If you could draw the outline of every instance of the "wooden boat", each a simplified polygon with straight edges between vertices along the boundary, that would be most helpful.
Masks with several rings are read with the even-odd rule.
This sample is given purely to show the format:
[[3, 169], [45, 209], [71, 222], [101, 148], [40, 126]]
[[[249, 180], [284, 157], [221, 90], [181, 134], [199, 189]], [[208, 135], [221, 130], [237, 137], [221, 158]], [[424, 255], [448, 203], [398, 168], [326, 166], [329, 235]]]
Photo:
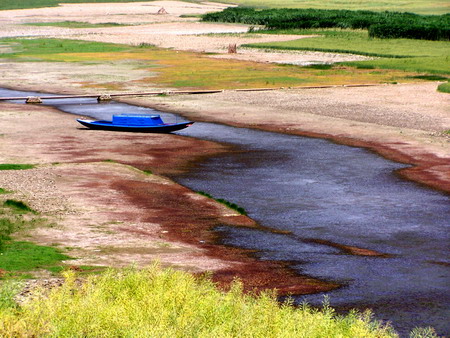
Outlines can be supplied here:
[[115, 131], [141, 132], [154, 133], [168, 133], [186, 128], [193, 124], [195, 122], [185, 122], [168, 124], [163, 122], [160, 115], [140, 115], [122, 114], [120, 115], [113, 115], [112, 121], [98, 120], [96, 121], [92, 120], [76, 119], [79, 123], [91, 129]]

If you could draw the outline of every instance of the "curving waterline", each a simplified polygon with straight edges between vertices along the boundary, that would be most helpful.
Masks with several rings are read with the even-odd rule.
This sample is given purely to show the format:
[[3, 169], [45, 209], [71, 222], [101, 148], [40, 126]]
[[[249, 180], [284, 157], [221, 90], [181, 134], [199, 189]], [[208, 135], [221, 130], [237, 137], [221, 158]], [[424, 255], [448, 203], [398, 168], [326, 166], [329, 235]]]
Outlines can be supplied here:
[[[251, 217], [266, 227], [287, 232], [286, 234], [250, 229], [219, 227], [224, 244], [257, 250], [259, 259], [290, 261], [300, 273], [344, 284], [342, 288], [329, 293], [331, 305], [342, 309], [353, 308], [373, 308], [377, 318], [391, 321], [400, 333], [405, 334], [417, 326], [434, 326], [440, 335], [448, 335], [450, 331], [447, 323], [450, 300], [448, 293], [448, 254], [450, 205], [448, 196], [399, 178], [394, 172], [406, 166], [382, 158], [363, 149], [339, 145], [323, 140], [271, 133], [207, 123], [196, 123], [186, 131], [178, 133], [187, 136], [234, 144], [239, 151], [207, 159], [188, 173], [174, 177], [176, 181], [193, 189], [205, 191], [218, 198], [224, 198], [245, 208]], [[114, 113], [155, 112], [147, 108], [114, 103], [101, 106], [91, 99], [51, 101], [50, 105], [71, 113], [107, 119]], [[299, 302], [305, 300], [313, 304], [321, 304], [323, 294], [295, 298]], [[360, 255], [345, 249], [354, 247], [377, 253]], [[25, 93], [0, 91], [0, 96]], [[178, 119], [170, 113], [168, 119]]]

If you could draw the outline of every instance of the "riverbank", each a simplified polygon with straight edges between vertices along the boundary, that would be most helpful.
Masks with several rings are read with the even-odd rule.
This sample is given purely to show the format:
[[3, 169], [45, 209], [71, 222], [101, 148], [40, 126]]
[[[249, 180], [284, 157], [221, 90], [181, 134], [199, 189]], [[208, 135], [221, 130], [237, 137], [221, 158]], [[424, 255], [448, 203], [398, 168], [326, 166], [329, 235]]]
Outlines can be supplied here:
[[420, 84], [384, 85], [369, 87], [346, 87], [307, 89], [289, 89], [266, 92], [246, 92], [226, 91], [218, 94], [126, 99], [128, 102], [180, 113], [188, 119], [222, 123], [230, 125], [311, 137], [323, 138], [347, 145], [367, 148], [388, 159], [412, 165], [413, 167], [401, 170], [399, 174], [406, 178], [444, 192], [450, 192], [450, 134], [446, 131], [450, 130], [450, 95], [436, 91], [436, 83]]
[[219, 225], [258, 227], [254, 221], [214, 201], [189, 190], [162, 176], [187, 169], [192, 162], [228, 150], [225, 145], [173, 135], [120, 133], [91, 131], [78, 127], [74, 117], [43, 106], [2, 103], [0, 107], [0, 118], [3, 129], [0, 151], [2, 163], [28, 163], [39, 164], [35, 169], [19, 171], [3, 171], [0, 176], [0, 187], [12, 192], [6, 197], [26, 201], [33, 208], [56, 223], [56, 227], [35, 229], [16, 237], [37, 243], [65, 248], [78, 260], [68, 262], [72, 265], [128, 266], [134, 264], [144, 267], [157, 260], [166, 266], [172, 266], [196, 273], [210, 271], [214, 273], [214, 280], [225, 287], [237, 276], [243, 281], [246, 290], [276, 288], [283, 294], [302, 294], [330, 290], [338, 285], [296, 275], [286, 264], [278, 262], [258, 262], [249, 251], [218, 245], [217, 235], [210, 230]]
[[[133, 263], [144, 266], [156, 259], [169, 266], [174, 266], [193, 272], [213, 271], [217, 282], [226, 285], [236, 276], [242, 279], [248, 289], [277, 288], [280, 293], [302, 294], [333, 289], [338, 285], [296, 275], [285, 263], [254, 260], [250, 251], [217, 245], [218, 237], [210, 230], [222, 224], [257, 227], [255, 222], [185, 188], [163, 176], [188, 169], [190, 165], [203, 158], [229, 151], [228, 146], [175, 135], [154, 135], [89, 131], [78, 127], [73, 117], [44, 106], [2, 103], [0, 116], [3, 128], [1, 149], [2, 163], [39, 163], [38, 168], [19, 172], [3, 172], [0, 179], [0, 187], [14, 191], [16, 199], [27, 201], [33, 208], [56, 220], [59, 226], [51, 229], [35, 229], [28, 238], [40, 244], [71, 248], [71, 254], [79, 259], [76, 264], [91, 265], [126, 266]], [[174, 96], [127, 99], [128, 102], [181, 113], [190, 119], [222, 123], [285, 133], [326, 138], [342, 143], [369, 148], [388, 158], [416, 165], [401, 172], [421, 183], [448, 192], [448, 136], [437, 131], [446, 121], [445, 94], [435, 92], [432, 84], [305, 90], [284, 90], [262, 93], [229, 92], [196, 96]], [[414, 105], [401, 109], [404, 98], [400, 98], [399, 91], [436, 97], [427, 106]], [[349, 118], [337, 117], [336, 114], [359, 114], [355, 107], [370, 112], [376, 106], [382, 118], [370, 122], [357, 120], [378, 118], [375, 114]], [[380, 255], [364, 248], [351, 248], [349, 254]], [[372, 99], [361, 92], [375, 90], [383, 94], [385, 99]], [[341, 98], [345, 95], [352, 99], [345, 100], [347, 109], [329, 97]], [[421, 129], [400, 127], [401, 123]], [[300, 112], [307, 109], [323, 113]], [[365, 99], [366, 108], [357, 102]], [[428, 118], [416, 118], [428, 113]]]
[[[198, 159], [230, 150], [227, 146], [174, 135], [142, 135], [123, 133], [94, 132], [80, 129], [72, 116], [60, 113], [49, 107], [1, 103], [0, 107], [1, 133], [1, 163], [38, 163], [40, 167], [27, 171], [0, 173], [0, 187], [15, 191], [14, 198], [25, 200], [35, 209], [56, 221], [58, 228], [34, 230], [28, 238], [42, 244], [70, 248], [72, 255], [80, 258], [78, 264], [124, 266], [134, 263], [144, 266], [156, 258], [164, 264], [195, 272], [216, 271], [216, 281], [227, 282], [239, 275], [248, 289], [277, 287], [281, 293], [306, 293], [327, 290], [336, 286], [296, 275], [281, 263], [255, 261], [249, 251], [217, 246], [215, 234], [208, 231], [219, 224], [256, 227], [255, 222], [168, 180], [165, 176], [179, 170], [185, 170]], [[371, 87], [343, 87], [315, 89], [282, 89], [269, 92], [244, 92], [226, 91], [218, 94], [129, 98], [128, 102], [175, 112], [195, 121], [206, 121], [284, 133], [331, 139], [336, 142], [368, 148], [388, 158], [414, 165], [400, 173], [409, 179], [446, 192], [450, 192], [450, 171], [449, 136], [443, 132], [450, 129], [449, 95], [436, 92], [437, 83], [382, 85]], [[198, 33], [246, 32], [245, 26], [200, 24], [181, 14], [198, 14], [217, 9], [216, 5], [152, 2], [152, 6], [121, 4], [111, 9], [101, 5], [85, 7], [73, 4], [50, 9], [1, 12], [0, 22], [4, 23], [1, 33], [3, 37], [62, 37], [139, 45], [151, 44], [178, 49], [222, 53], [211, 57], [249, 58], [248, 53], [225, 54], [228, 43], [260, 42], [263, 37]], [[111, 85], [111, 93], [124, 84], [124, 90], [137, 92], [161, 88], [149, 70], [134, 65], [131, 59], [118, 62], [43, 62], [30, 59], [23, 62], [4, 60], [0, 86], [18, 89], [54, 93], [92, 93], [104, 88], [101, 84]], [[24, 23], [67, 21], [85, 21], [95, 24], [111, 22], [138, 26], [79, 29], [28, 26]], [[283, 62], [287, 56], [297, 62], [328, 61], [331, 57], [320, 52], [313, 55], [283, 53]], [[274, 62], [280, 61], [281, 53], [264, 53], [257, 61]], [[351, 254], [378, 255], [363, 248], [347, 248]], [[298, 36], [269, 36], [270, 41], [298, 38]], [[154, 13], [163, 5], [170, 14], [161, 16]], [[353, 56], [344, 55], [332, 59], [339, 62]], [[184, 35], [187, 26], [192, 29], [189, 35]], [[152, 176], [141, 170], [151, 170]]]

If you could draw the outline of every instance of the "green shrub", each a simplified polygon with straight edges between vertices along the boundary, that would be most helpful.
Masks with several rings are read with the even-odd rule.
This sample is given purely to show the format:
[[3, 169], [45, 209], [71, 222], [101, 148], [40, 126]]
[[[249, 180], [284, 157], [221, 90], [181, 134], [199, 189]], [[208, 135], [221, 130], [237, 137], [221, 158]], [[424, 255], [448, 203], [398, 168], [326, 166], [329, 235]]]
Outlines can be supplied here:
[[9, 235], [16, 231], [17, 229], [17, 223], [9, 219], [10, 218], [2, 217], [4, 218], [0, 218], [0, 250], [4, 241], [10, 239]]
[[3, 281], [0, 287], [0, 311], [3, 309], [14, 309], [18, 307], [18, 306], [15, 300], [15, 296], [19, 293], [22, 287], [21, 283], [20, 283], [16, 281], [8, 280], [10, 281]]
[[353, 312], [346, 316], [338, 316], [328, 305], [321, 310], [315, 310], [305, 305], [299, 308], [294, 308], [289, 301], [279, 305], [273, 292], [266, 292], [256, 296], [244, 294], [240, 282], [235, 282], [229, 292], [221, 292], [209, 279], [199, 279], [185, 272], [168, 269], [162, 270], [157, 265], [141, 271], [136, 269], [116, 270], [110, 269], [98, 276], [89, 276], [81, 286], [76, 281], [76, 275], [72, 272], [65, 272], [66, 281], [61, 287], [53, 289], [47, 296], [44, 292], [38, 292], [18, 309], [0, 309], [0, 336], [57, 337], [365, 337], [397, 337], [391, 329], [371, 320], [370, 315]]
[[31, 169], [35, 167], [34, 165], [28, 164], [0, 164], [0, 170], [22, 170]]
[[429, 74], [427, 75], [421, 75], [411, 76], [407, 76], [407, 78], [411, 78], [427, 80], [432, 81], [447, 81], [448, 79], [447, 77], [436, 75]]
[[309, 65], [303, 67], [305, 68], [318, 69], [327, 70], [333, 68], [333, 65], [331, 64], [313, 64]]
[[427, 16], [410, 13], [361, 11], [339, 10], [304, 9], [275, 9], [257, 10], [250, 8], [230, 7], [221, 12], [209, 13], [203, 16], [203, 21], [216, 21], [242, 23], [253, 25], [262, 25], [269, 29], [300, 29], [335, 28], [368, 29], [371, 37], [386, 38], [404, 38], [434, 40], [450, 40], [450, 13], [439, 16]]
[[437, 89], [440, 92], [446, 93], [450, 93], [450, 82], [448, 82], [446, 83], [440, 84]]
[[405, 38], [412, 39], [435, 40], [450, 40], [450, 27], [443, 24], [435, 23], [420, 22], [412, 24], [405, 24], [405, 22], [390, 22], [370, 25], [368, 28], [369, 36], [379, 38]]
[[21, 214], [26, 213], [32, 213], [36, 214], [37, 212], [32, 209], [27, 205], [24, 202], [10, 199], [7, 199], [3, 204], [3, 206], [8, 207], [12, 209], [17, 213]]

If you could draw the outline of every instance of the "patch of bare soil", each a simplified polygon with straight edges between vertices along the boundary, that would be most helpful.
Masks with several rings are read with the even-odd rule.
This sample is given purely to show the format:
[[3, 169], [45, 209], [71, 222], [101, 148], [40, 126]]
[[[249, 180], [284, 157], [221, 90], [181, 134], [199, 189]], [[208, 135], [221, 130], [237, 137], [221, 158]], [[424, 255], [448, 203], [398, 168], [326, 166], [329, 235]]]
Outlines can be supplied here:
[[[52, 37], [78, 39], [92, 41], [135, 45], [146, 44], [151, 44], [159, 47], [219, 54], [210, 57], [270, 62], [300, 64], [305, 64], [321, 62], [329, 63], [333, 62], [363, 60], [368, 57], [346, 54], [337, 54], [314, 52], [274, 52], [268, 51], [262, 52], [240, 48], [241, 44], [261, 42], [286, 41], [303, 38], [297, 35], [283, 35], [243, 34], [248, 31], [249, 25], [212, 23], [199, 22], [198, 18], [189, 17], [189, 15], [218, 11], [230, 6], [211, 2], [198, 4], [175, 1], [153, 1], [155, 2], [102, 4], [63, 4], [59, 7], [8, 11], [0, 11], [0, 23], [3, 27], [0, 31], [0, 37]], [[118, 27], [73, 29], [60, 27], [28, 26], [24, 24], [39, 22], [61, 22], [63, 21], [76, 21], [92, 23], [111, 23], [131, 25]], [[236, 44], [238, 48], [238, 54], [227, 54], [229, 44]], [[168, 14], [157, 14], [161, 7], [165, 9]]]

